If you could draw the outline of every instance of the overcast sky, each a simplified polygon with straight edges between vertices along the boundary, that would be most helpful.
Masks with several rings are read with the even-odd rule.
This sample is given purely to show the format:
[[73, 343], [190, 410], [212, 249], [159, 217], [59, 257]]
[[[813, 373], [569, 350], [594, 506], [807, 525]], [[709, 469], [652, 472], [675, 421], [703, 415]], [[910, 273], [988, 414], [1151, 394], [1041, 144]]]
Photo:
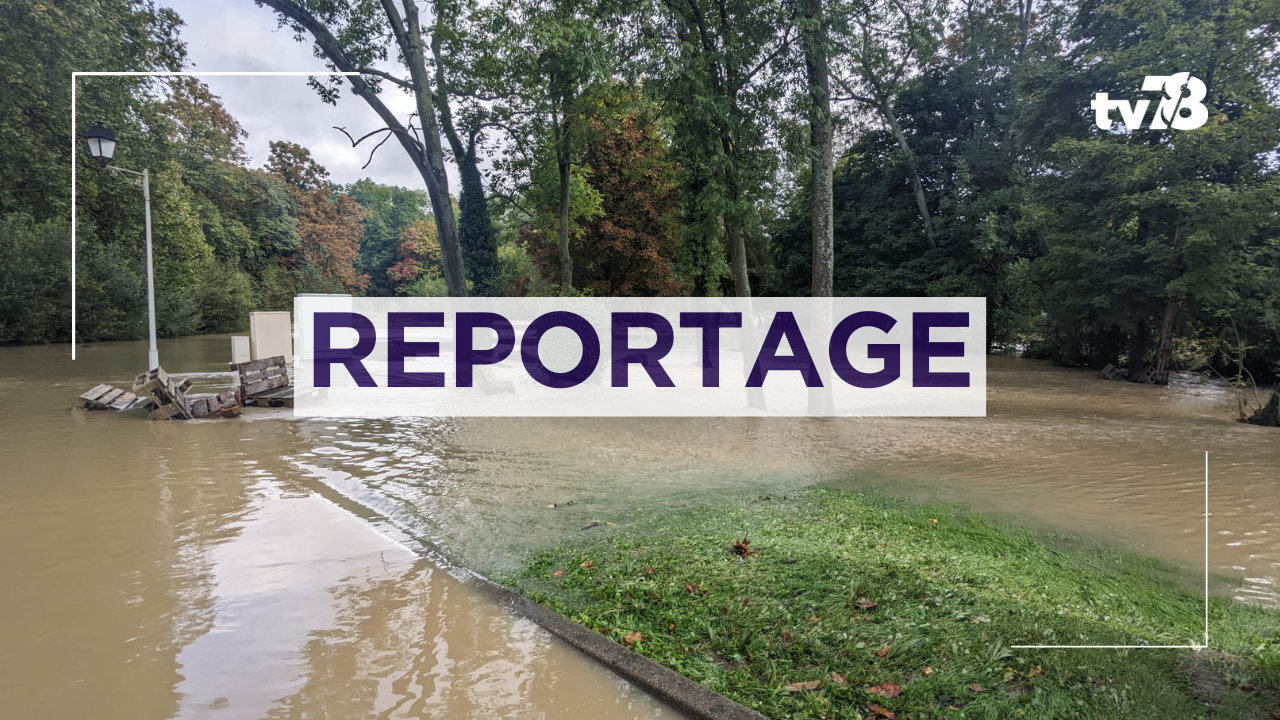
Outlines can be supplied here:
[[[367, 176], [381, 183], [424, 189], [422, 178], [394, 138], [380, 149], [367, 169], [361, 169], [375, 140], [366, 141], [357, 149], [333, 126], [345, 127], [356, 138], [383, 125], [361, 98], [350, 95], [346, 84], [336, 107], [321, 102], [303, 76], [293, 77], [201, 77], [247, 130], [246, 149], [255, 168], [264, 164], [270, 140], [288, 140], [307, 147], [338, 183], [347, 183]], [[326, 71], [324, 62], [312, 55], [312, 42], [296, 43], [288, 30], [277, 30], [274, 12], [249, 0], [160, 0], [161, 4], [174, 8], [186, 22], [181, 34], [187, 45], [192, 71]], [[383, 100], [404, 119], [415, 109], [411, 96], [383, 82]], [[459, 187], [455, 169], [450, 167], [451, 190], [456, 197]]]

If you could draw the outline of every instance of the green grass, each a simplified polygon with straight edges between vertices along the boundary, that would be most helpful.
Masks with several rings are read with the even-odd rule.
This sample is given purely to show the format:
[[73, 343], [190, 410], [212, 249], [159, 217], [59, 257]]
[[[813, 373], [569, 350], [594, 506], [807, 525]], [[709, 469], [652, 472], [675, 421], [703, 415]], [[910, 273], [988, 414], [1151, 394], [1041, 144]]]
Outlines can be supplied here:
[[[817, 488], [789, 501], [765, 498], [683, 511], [642, 521], [627, 531], [560, 545], [538, 553], [524, 570], [504, 579], [518, 591], [622, 643], [632, 634], [633, 649], [771, 718], [871, 718], [871, 702], [903, 718], [1280, 718], [1280, 613], [1216, 598], [1210, 605], [1211, 650], [1013, 650], [1017, 644], [1186, 644], [1203, 641], [1204, 600], [1178, 571], [1149, 558], [1082, 546], [1068, 538], [1023, 530], [946, 504], [920, 505], [872, 494]], [[901, 686], [900, 696], [886, 697], [867, 690], [884, 682]], [[751, 556], [739, 557], [730, 546], [749, 532]], [[821, 680], [817, 689], [789, 691], [790, 684]]]

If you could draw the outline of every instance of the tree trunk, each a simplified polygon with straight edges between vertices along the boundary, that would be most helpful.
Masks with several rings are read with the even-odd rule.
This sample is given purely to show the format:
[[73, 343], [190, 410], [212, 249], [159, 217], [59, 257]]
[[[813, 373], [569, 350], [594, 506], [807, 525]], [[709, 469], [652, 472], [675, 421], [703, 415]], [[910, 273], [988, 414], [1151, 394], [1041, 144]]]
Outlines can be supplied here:
[[[403, 0], [405, 33], [397, 38], [413, 82], [416, 107], [422, 127], [424, 151], [429, 168], [436, 181], [428, 184], [428, 194], [431, 202], [441, 244], [443, 269], [450, 297], [464, 297], [468, 295], [455, 213], [449, 191], [449, 185], [443, 157], [439, 126], [425, 62], [425, 51], [418, 10], [414, 0]], [[394, 27], [398, 18], [391, 15], [395, 7], [391, 0], [382, 0]]]
[[1131, 382], [1141, 382], [1146, 367], [1143, 361], [1146, 353], [1148, 330], [1147, 323], [1144, 321], [1139, 323], [1138, 328], [1130, 337], [1126, 379]]
[[561, 266], [561, 293], [571, 293], [573, 289], [573, 263], [569, 245], [570, 192], [571, 170], [567, 149], [561, 146], [566, 140], [564, 131], [559, 131], [557, 158], [559, 174], [559, 201], [557, 226], [558, 242]]
[[922, 183], [916, 164], [916, 159], [898, 123], [891, 103], [886, 100], [881, 100], [881, 106], [882, 112], [899, 146], [907, 154], [915, 199], [923, 221], [928, 250], [936, 250], [936, 240], [932, 221]]
[[1166, 301], [1158, 351], [1154, 382], [1160, 385], [1167, 385], [1172, 367], [1172, 352], [1173, 330], [1180, 307], [1177, 301], [1171, 295]]
[[812, 185], [811, 219], [812, 229], [812, 281], [811, 292], [814, 297], [830, 297], [833, 293], [833, 137], [830, 107], [830, 82], [823, 0], [805, 0], [804, 9], [806, 16], [804, 51], [811, 105], [809, 114]]
[[471, 132], [465, 145], [454, 123], [449, 101], [450, 93], [445, 72], [445, 59], [442, 52], [442, 37], [447, 15], [442, 9], [440, 1], [435, 3], [436, 27], [430, 46], [435, 68], [436, 90], [433, 99], [440, 118], [440, 124], [458, 165], [461, 188], [459, 199], [460, 219], [459, 240], [466, 278], [471, 281], [473, 291], [479, 296], [493, 296], [501, 293], [498, 283], [496, 232], [489, 214], [483, 182], [476, 155], [476, 132]]

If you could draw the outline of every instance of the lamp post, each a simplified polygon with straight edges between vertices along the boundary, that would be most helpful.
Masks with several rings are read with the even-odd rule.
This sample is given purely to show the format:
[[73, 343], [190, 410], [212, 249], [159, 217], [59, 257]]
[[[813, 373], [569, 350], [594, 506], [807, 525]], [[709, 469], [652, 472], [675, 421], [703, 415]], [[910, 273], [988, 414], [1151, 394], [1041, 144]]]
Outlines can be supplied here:
[[152, 256], [152, 239], [149, 182], [149, 173], [146, 168], [140, 172], [117, 167], [109, 164], [114, 155], [117, 143], [114, 133], [101, 122], [97, 122], [86, 131], [84, 138], [89, 146], [90, 155], [103, 167], [117, 172], [140, 176], [145, 209], [146, 253], [149, 335], [148, 368], [153, 369], [159, 367], [156, 332], [154, 288], [154, 276]]

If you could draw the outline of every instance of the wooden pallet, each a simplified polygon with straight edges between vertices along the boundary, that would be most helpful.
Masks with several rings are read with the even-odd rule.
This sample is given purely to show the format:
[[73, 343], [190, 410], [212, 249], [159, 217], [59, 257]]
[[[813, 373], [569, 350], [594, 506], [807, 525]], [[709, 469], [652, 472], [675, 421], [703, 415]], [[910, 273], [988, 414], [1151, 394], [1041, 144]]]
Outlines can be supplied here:
[[239, 373], [241, 398], [245, 404], [274, 407], [293, 407], [293, 387], [290, 381], [288, 367], [283, 356], [276, 356], [243, 363], [232, 363], [229, 367]]
[[149, 400], [153, 406], [150, 416], [153, 420], [188, 419], [192, 417], [190, 405], [184, 393], [190, 386], [189, 380], [176, 380], [162, 369], [158, 367], [138, 375], [135, 379], [133, 389], [134, 393]]
[[241, 414], [241, 405], [234, 390], [214, 395], [199, 396], [190, 399], [190, 409], [193, 417], [199, 419], [223, 417], [228, 418], [237, 416]]
[[142, 402], [135, 393], [123, 390], [107, 384], [101, 384], [82, 394], [77, 398], [76, 407], [91, 410], [110, 410], [121, 411], [129, 409]]
[[266, 391], [247, 399], [246, 402], [262, 407], [294, 407], [294, 386], [290, 385], [287, 385]]

